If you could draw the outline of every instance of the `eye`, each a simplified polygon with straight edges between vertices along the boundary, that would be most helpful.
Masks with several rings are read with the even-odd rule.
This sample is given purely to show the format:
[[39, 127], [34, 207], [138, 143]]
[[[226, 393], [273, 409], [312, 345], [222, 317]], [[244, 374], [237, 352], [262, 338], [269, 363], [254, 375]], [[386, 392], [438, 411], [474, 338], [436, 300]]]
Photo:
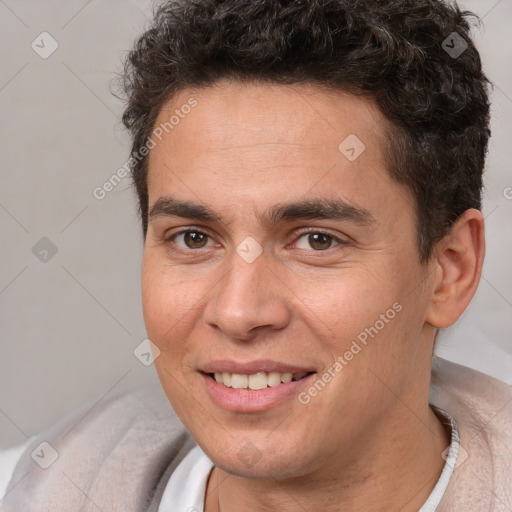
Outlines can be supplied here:
[[340, 241], [335, 237], [327, 233], [319, 232], [309, 232], [311, 233], [306, 233], [301, 236], [296, 243], [296, 247], [300, 249], [312, 250], [318, 251], [322, 251], [330, 249], [340, 244]]
[[196, 230], [186, 230], [178, 233], [170, 237], [170, 240], [181, 249], [200, 249], [205, 247], [214, 245], [214, 243], [207, 234], [201, 232]]

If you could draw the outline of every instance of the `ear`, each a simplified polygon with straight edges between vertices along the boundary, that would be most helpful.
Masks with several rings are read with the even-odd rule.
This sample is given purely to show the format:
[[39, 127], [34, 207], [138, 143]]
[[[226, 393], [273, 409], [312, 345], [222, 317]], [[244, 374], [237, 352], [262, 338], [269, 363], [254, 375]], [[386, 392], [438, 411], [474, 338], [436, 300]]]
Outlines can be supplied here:
[[427, 313], [426, 321], [436, 327], [445, 328], [454, 324], [466, 309], [475, 293], [481, 276], [485, 250], [484, 221], [482, 213], [475, 209], [469, 209], [457, 220], [450, 231], [434, 248], [433, 264], [434, 275], [431, 301]]

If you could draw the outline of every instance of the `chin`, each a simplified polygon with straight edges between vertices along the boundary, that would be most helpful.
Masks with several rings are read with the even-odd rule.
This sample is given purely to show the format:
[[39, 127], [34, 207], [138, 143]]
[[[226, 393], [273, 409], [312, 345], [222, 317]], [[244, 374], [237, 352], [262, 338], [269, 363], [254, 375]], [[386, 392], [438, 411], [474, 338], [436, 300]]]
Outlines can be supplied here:
[[251, 442], [250, 437], [245, 434], [243, 440], [233, 438], [225, 439], [225, 443], [214, 442], [208, 446], [200, 443], [202, 449], [219, 469], [231, 475], [244, 478], [265, 479], [271, 478], [279, 480], [297, 477], [307, 474], [312, 467], [306, 463], [306, 457], [303, 450], [299, 458], [297, 445], [284, 446], [282, 442], [270, 443], [266, 440], [266, 444], [257, 441]]

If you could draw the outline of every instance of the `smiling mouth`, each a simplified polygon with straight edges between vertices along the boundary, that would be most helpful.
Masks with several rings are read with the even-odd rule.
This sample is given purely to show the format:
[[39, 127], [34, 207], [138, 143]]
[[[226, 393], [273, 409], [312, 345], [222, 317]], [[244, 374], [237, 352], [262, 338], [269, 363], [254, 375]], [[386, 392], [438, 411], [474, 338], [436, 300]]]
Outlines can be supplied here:
[[273, 372], [260, 372], [253, 374], [240, 374], [225, 372], [216, 372], [206, 374], [218, 383], [228, 388], [236, 389], [251, 390], [255, 391], [264, 389], [268, 387], [275, 387], [292, 382], [298, 381], [316, 372], [287, 373]]

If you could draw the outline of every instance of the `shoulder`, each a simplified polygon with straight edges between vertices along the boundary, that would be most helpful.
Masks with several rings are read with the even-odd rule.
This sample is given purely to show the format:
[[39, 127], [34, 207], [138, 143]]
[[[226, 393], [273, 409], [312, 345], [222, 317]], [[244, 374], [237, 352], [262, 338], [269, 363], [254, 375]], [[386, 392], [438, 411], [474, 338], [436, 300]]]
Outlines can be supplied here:
[[469, 439], [474, 440], [485, 436], [488, 443], [492, 445], [509, 441], [508, 450], [512, 451], [512, 387], [499, 380], [475, 370], [434, 356], [432, 371], [432, 377], [430, 399], [431, 403], [451, 413], [455, 418], [461, 430], [471, 432]]
[[452, 407], [456, 406], [464, 418], [476, 422], [483, 422], [487, 424], [490, 419], [512, 421], [512, 387], [501, 381], [478, 371], [434, 356], [432, 366], [431, 401], [441, 407], [449, 403]]
[[39, 503], [39, 510], [65, 510], [78, 509], [89, 510], [93, 503], [105, 510], [115, 509], [121, 505], [124, 511], [143, 510], [161, 484], [161, 477], [171, 468], [175, 467], [195, 444], [175, 414], [159, 386], [152, 386], [143, 389], [92, 402], [56, 424], [33, 440], [19, 461], [7, 491], [5, 504], [12, 507], [1, 510], [16, 510], [17, 506], [29, 512], [29, 503]]
[[460, 449], [453, 476], [444, 499], [439, 510], [501, 510], [502, 503], [512, 503], [512, 485], [510, 477], [512, 470], [512, 387], [494, 378], [475, 370], [435, 357], [433, 361], [430, 402], [451, 414], [457, 423], [460, 437]]

